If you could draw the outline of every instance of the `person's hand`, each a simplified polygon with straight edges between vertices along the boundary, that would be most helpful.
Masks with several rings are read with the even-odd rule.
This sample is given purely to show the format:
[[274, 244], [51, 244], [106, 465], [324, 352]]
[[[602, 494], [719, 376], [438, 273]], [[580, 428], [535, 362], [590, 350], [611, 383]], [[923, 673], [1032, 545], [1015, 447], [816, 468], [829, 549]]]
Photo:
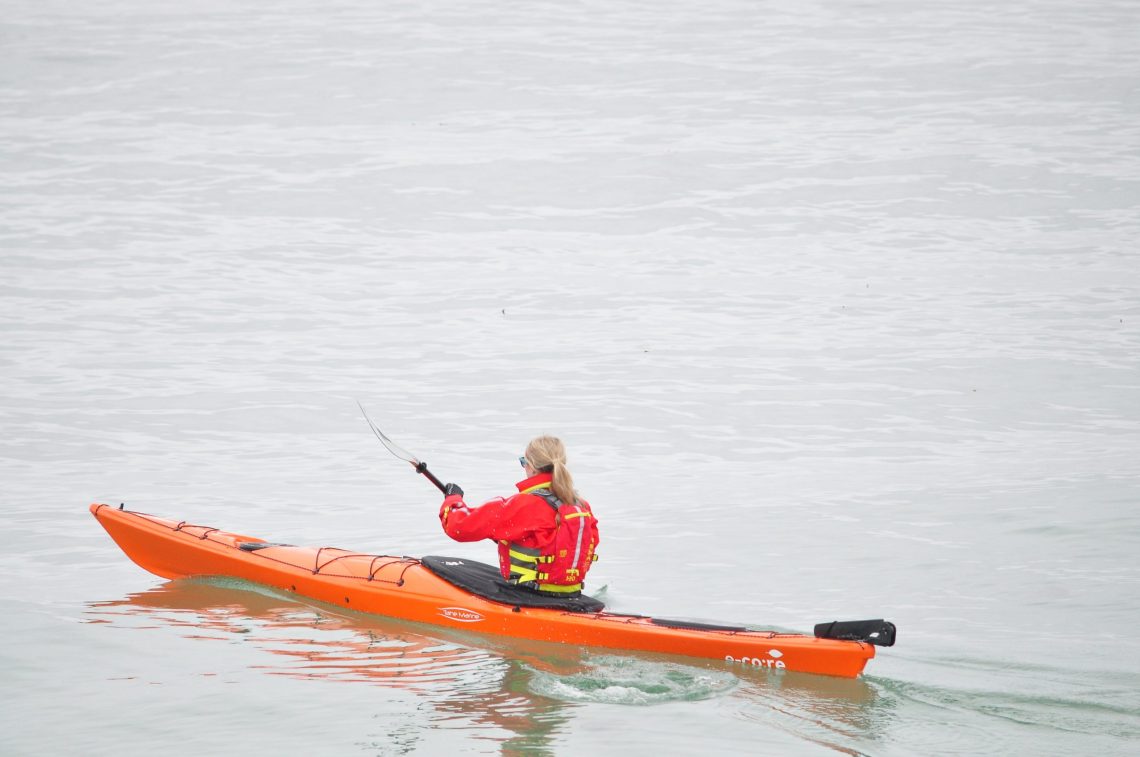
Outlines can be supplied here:
[[462, 496], [464, 493], [463, 489], [458, 485], [454, 483], [446, 483], [444, 489], [445, 496], [450, 496], [457, 495]]

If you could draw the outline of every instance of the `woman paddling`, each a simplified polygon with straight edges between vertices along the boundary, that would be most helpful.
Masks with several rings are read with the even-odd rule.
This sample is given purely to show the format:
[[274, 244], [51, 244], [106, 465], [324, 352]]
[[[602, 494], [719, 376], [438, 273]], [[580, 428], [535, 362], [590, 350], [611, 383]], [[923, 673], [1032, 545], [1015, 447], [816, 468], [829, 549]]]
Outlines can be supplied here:
[[581, 593], [587, 572], [596, 558], [595, 550], [599, 540], [597, 522], [588, 503], [574, 490], [572, 477], [566, 466], [566, 448], [558, 438], [542, 435], [531, 441], [519, 461], [528, 476], [516, 485], [519, 492], [506, 498], [499, 497], [471, 509], [462, 500], [463, 490], [455, 484], [447, 484], [439, 515], [446, 534], [457, 541], [466, 542], [493, 539], [499, 544], [500, 571], [506, 580], [545, 593], [570, 596]]

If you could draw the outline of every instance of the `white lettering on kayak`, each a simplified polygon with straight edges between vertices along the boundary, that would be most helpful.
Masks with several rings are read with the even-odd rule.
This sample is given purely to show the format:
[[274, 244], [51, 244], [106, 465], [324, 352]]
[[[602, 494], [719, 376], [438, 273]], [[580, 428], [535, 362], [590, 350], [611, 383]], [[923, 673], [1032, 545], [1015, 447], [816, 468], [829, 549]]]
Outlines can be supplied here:
[[[748, 657], [736, 658], [731, 655], [725, 655], [725, 661], [754, 667], [758, 667], [780, 669], [786, 669], [786, 665], [783, 661], [774, 659], [767, 659], [756, 657]], [[769, 650], [770, 657], [780, 657], [784, 654], [778, 650]]]
[[461, 622], [468, 623], [480, 622], [484, 620], [484, 616], [477, 612], [465, 608], [453, 607], [440, 608], [439, 613], [443, 617]]

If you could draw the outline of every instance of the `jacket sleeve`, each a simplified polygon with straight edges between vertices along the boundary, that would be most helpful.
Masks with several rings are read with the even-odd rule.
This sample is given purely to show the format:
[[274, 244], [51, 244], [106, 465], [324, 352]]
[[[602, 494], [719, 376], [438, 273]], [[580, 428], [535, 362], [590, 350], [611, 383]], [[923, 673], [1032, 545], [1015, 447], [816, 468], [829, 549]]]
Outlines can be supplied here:
[[461, 495], [451, 495], [445, 499], [441, 506], [440, 517], [445, 533], [456, 541], [467, 542], [489, 539], [497, 540], [514, 538], [516, 534], [511, 526], [512, 501], [501, 497], [493, 499], [475, 508], [469, 508], [463, 501]]

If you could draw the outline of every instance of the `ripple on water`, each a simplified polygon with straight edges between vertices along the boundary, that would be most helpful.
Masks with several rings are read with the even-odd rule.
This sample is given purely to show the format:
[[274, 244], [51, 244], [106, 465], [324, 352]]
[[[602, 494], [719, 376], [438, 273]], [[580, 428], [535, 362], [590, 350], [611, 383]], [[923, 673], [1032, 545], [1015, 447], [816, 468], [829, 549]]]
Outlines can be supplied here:
[[959, 689], [912, 682], [884, 681], [886, 692], [912, 703], [943, 710], [972, 714], [988, 721], [1002, 720], [1039, 730], [1055, 731], [1060, 738], [1064, 733], [1079, 736], [1106, 736], [1128, 740], [1140, 739], [1140, 726], [1133, 703], [1135, 696], [1127, 689], [1097, 691], [1098, 702], [1073, 681], [1068, 696], [1052, 693], [1040, 686], [1034, 691], [1015, 692], [1007, 690]]

